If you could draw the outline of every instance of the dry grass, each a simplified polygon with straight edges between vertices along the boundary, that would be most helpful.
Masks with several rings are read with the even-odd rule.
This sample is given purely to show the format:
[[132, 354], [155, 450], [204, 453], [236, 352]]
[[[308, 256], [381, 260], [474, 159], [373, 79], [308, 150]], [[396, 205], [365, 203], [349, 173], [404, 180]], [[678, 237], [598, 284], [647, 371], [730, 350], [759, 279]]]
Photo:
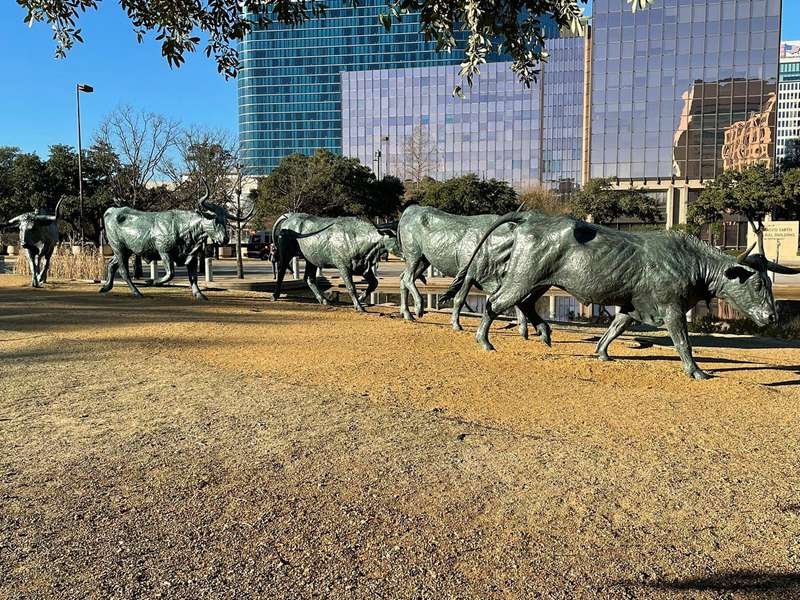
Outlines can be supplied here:
[[642, 349], [629, 338], [611, 347], [621, 360], [606, 365], [592, 358], [588, 330], [556, 330], [552, 349], [518, 339], [512, 330], [495, 332], [497, 354], [480, 352], [470, 335], [451, 333], [442, 314], [410, 325], [377, 308], [362, 318], [349, 309], [267, 300], [260, 294], [211, 293], [211, 303], [195, 304], [182, 289], [147, 289], [148, 297], [138, 302], [122, 292], [103, 297], [85, 286], [57, 284], [46, 290], [23, 289], [21, 278], [0, 277], [0, 359], [0, 595], [75, 597], [374, 597], [719, 598], [800, 597], [800, 345], [752, 338], [695, 338], [699, 363], [718, 377], [705, 383], [688, 380], [661, 336]]
[[[105, 275], [105, 260], [100, 250], [93, 247], [84, 248], [82, 254], [73, 255], [70, 245], [58, 245], [53, 252], [49, 273], [49, 278], [71, 281], [80, 280], [101, 280]], [[29, 278], [31, 274], [26, 252], [23, 248], [15, 264], [14, 273]]]

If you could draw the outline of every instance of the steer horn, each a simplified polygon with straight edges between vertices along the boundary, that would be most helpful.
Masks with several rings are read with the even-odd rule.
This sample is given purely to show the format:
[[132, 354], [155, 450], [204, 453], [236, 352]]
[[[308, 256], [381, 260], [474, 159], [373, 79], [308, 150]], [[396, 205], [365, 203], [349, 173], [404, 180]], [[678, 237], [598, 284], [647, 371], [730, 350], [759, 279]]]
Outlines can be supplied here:
[[766, 260], [766, 269], [775, 272], [775, 273], [791, 275], [796, 274], [800, 274], [800, 269], [797, 269], [778, 264], [778, 263]]
[[737, 258], [737, 263], [743, 265], [747, 265], [747, 259], [752, 251], [756, 245], [755, 241], [745, 252], [738, 255]]
[[253, 206], [250, 211], [246, 216], [242, 217], [237, 217], [232, 214], [228, 210], [227, 213], [228, 219], [236, 222], [245, 223], [251, 219], [254, 215], [256, 211], [255, 205]]
[[203, 197], [198, 201], [198, 210], [202, 211], [203, 210], [212, 211], [213, 213], [214, 209], [208, 202], [209, 197], [211, 192], [208, 184], [205, 178], [202, 178], [203, 184], [205, 187], [205, 193]]
[[66, 195], [62, 195], [57, 203], [54, 211], [54, 215], [55, 219], [58, 219], [60, 215], [60, 209], [62, 204], [67, 197]]
[[53, 215], [37, 215], [37, 220], [47, 222], [56, 222], [59, 217], [59, 213], [61, 205], [66, 198], [66, 195], [62, 195], [56, 205]]

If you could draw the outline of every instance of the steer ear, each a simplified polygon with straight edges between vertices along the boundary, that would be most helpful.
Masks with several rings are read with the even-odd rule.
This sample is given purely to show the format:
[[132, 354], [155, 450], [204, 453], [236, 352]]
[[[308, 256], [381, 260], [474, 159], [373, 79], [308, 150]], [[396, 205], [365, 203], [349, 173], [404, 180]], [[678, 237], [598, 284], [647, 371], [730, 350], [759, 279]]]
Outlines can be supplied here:
[[724, 272], [725, 277], [730, 280], [738, 280], [742, 283], [745, 281], [755, 273], [755, 271], [749, 269], [738, 265], [727, 268]]

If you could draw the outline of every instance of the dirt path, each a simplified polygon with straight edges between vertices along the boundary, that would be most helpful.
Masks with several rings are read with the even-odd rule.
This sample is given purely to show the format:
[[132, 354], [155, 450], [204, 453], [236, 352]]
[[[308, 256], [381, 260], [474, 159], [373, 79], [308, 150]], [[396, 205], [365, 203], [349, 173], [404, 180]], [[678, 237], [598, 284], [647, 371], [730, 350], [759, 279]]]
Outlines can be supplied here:
[[629, 339], [611, 346], [618, 362], [603, 364], [591, 358], [591, 332], [556, 330], [552, 349], [518, 339], [513, 330], [495, 332], [497, 354], [482, 353], [469, 335], [452, 333], [440, 314], [409, 325], [376, 308], [365, 318], [348, 309], [267, 300], [260, 294], [212, 293], [210, 304], [194, 304], [186, 289], [145, 290], [150, 297], [137, 302], [121, 292], [101, 298], [92, 287], [58, 284], [42, 291], [23, 288], [17, 277], [0, 276], [0, 597], [89, 597], [434, 597], [659, 598], [800, 597], [800, 347], [754, 339], [708, 338], [696, 353], [700, 365], [718, 376], [707, 383], [687, 379], [670, 347], [637, 348]]

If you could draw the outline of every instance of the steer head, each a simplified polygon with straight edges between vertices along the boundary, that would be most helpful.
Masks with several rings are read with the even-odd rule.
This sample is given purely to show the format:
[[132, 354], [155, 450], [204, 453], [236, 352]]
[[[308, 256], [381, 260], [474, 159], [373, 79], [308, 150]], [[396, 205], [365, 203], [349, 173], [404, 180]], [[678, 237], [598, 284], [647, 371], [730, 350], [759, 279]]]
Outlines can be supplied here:
[[38, 212], [27, 212], [19, 215], [0, 225], [2, 229], [10, 228], [15, 226], [19, 228], [19, 234], [20, 246], [25, 246], [29, 244], [34, 244], [40, 241], [39, 229], [54, 224], [58, 219], [60, 207], [65, 197], [62, 197], [57, 203], [54, 215], [49, 215]]
[[734, 307], [744, 313], [758, 325], [763, 326], [777, 322], [777, 316], [769, 271], [785, 274], [798, 274], [800, 270], [793, 269], [768, 260], [762, 254], [751, 254], [755, 243], [742, 254], [738, 256], [735, 263], [731, 264], [724, 269], [722, 279], [722, 286], [717, 295], [731, 303]]
[[203, 217], [202, 224], [203, 232], [212, 243], [223, 245], [229, 243], [228, 225], [229, 221], [246, 222], [254, 215], [254, 209], [247, 215], [243, 217], [238, 217], [232, 214], [223, 206], [213, 203], [209, 201], [210, 191], [208, 184], [204, 181], [206, 192], [204, 196], [198, 201], [197, 212]]

